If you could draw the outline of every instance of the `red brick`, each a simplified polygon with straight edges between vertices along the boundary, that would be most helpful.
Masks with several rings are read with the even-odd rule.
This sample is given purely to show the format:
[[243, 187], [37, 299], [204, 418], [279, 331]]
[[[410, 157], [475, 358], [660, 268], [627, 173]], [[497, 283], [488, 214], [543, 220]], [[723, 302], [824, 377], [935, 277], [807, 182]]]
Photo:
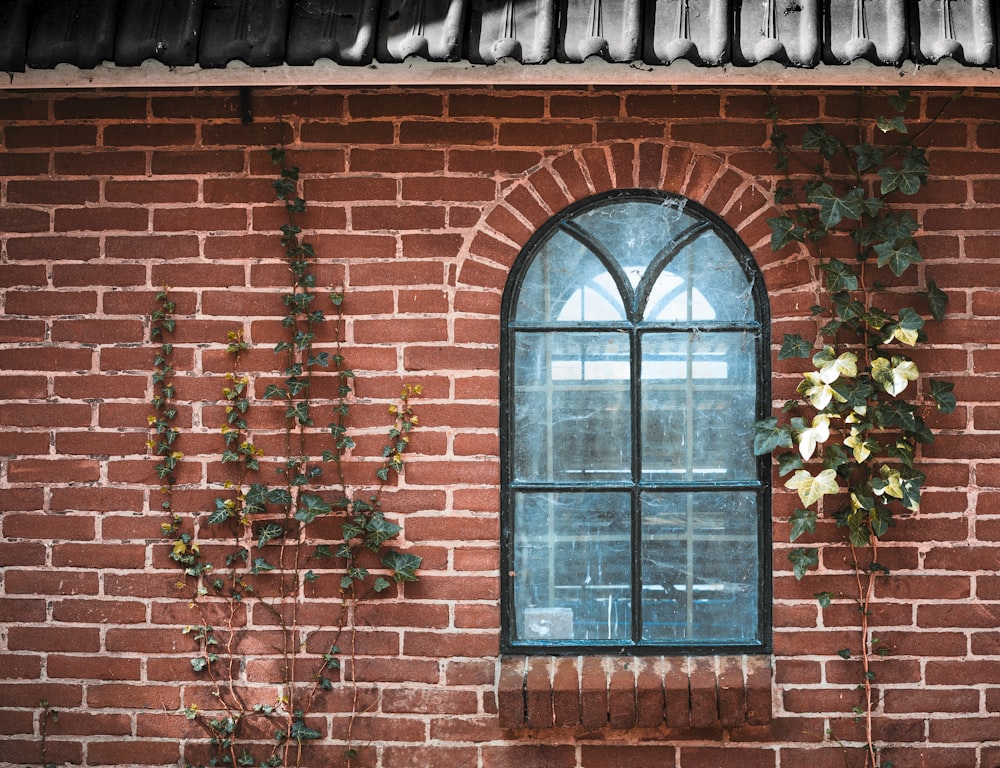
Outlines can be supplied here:
[[589, 123], [575, 122], [510, 122], [500, 123], [497, 143], [502, 147], [518, 146], [537, 147], [569, 147], [588, 144], [594, 140], [594, 129]]
[[145, 152], [112, 151], [83, 152], [55, 153], [53, 163], [57, 175], [101, 176], [118, 175], [144, 175], [146, 170]]
[[418, 115], [430, 117], [441, 116], [443, 112], [443, 98], [435, 93], [405, 93], [393, 94], [351, 94], [346, 101], [351, 118], [394, 117], [399, 115], [414, 116]]
[[14, 319], [0, 318], [0, 342], [40, 342], [44, 340], [46, 323], [42, 321], [18, 320]]
[[0, 212], [0, 228], [7, 233], [49, 232], [50, 227], [50, 215], [48, 211], [26, 208], [10, 208]]
[[96, 145], [97, 131], [95, 126], [89, 125], [67, 124], [58, 124], [54, 125], [6, 125], [4, 134], [6, 149], [15, 149], [41, 147], [67, 147], [74, 146], [88, 147]]
[[402, 174], [427, 173], [444, 170], [445, 165], [445, 153], [441, 150], [425, 150], [411, 149], [401, 150], [379, 149], [352, 149], [349, 158], [349, 168], [352, 173], [367, 172], [380, 172]]
[[14, 259], [55, 261], [60, 260], [86, 261], [100, 257], [100, 241], [97, 236], [85, 237], [61, 235], [35, 235], [29, 238], [12, 238], [7, 241], [8, 258]]
[[402, 121], [399, 130], [399, 141], [400, 145], [418, 144], [426, 146], [441, 145], [455, 146], [472, 145], [492, 145], [494, 141], [494, 127], [491, 123], [415, 121]]

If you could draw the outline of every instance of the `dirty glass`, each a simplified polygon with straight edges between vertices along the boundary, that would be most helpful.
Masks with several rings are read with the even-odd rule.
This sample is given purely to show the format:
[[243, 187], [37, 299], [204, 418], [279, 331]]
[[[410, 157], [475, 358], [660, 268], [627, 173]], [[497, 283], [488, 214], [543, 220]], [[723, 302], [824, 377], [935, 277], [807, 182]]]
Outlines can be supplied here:
[[752, 407], [756, 388], [755, 339], [754, 334], [737, 332], [685, 333], [647, 333], [642, 336], [641, 396], [643, 475], [646, 479], [715, 481], [756, 478], [757, 468], [753, 453], [744, 449], [752, 442], [755, 413]]
[[671, 642], [736, 642], [750, 639], [758, 610], [757, 571], [758, 519], [756, 493], [726, 491], [708, 493], [650, 493], [643, 496], [642, 536], [643, 638], [648, 641]]
[[517, 533], [514, 562], [518, 638], [522, 640], [616, 642], [627, 641], [631, 634], [631, 561], [630, 504], [628, 495], [623, 493], [550, 493], [516, 494], [514, 498], [514, 526]]
[[628, 337], [618, 333], [587, 333], [553, 332], [519, 334], [516, 341], [515, 364], [517, 375], [514, 393], [515, 421], [513, 443], [514, 472], [521, 480], [582, 482], [627, 477], [631, 467], [631, 440]]
[[752, 426], [758, 414], [762, 336], [753, 270], [721, 223], [687, 200], [642, 193], [598, 200], [547, 224], [515, 265], [506, 329], [505, 422], [505, 499], [506, 637], [519, 649], [617, 644], [641, 649], [720, 645], [750, 646], [761, 640], [761, 475], [752, 447]]

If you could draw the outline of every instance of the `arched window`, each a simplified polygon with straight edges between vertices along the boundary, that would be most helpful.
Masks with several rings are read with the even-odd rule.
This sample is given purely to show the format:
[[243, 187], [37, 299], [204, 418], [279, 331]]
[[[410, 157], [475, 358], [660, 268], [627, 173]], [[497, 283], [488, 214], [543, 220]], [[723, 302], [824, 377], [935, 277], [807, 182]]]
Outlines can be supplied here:
[[582, 200], [546, 223], [527, 244], [513, 267], [503, 301], [502, 375], [503, 535], [503, 650], [520, 653], [761, 651], [769, 645], [770, 522], [767, 463], [753, 455], [753, 424], [768, 408], [768, 307], [762, 279], [747, 249], [721, 219], [691, 200], [655, 191], [623, 190]]

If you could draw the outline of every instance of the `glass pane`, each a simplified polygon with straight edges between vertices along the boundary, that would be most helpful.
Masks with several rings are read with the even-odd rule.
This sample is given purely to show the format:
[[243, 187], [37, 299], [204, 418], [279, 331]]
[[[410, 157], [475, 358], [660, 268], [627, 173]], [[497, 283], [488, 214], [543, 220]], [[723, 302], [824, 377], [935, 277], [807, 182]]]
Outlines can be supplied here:
[[614, 256], [628, 276], [633, 288], [638, 284], [649, 264], [663, 250], [672, 247], [678, 235], [698, 222], [684, 211], [685, 199], [668, 198], [660, 202], [638, 200], [609, 204], [592, 209], [576, 217], [574, 222], [602, 243], [606, 250]]
[[643, 639], [649, 641], [722, 643], [756, 639], [758, 608], [758, 532], [757, 495], [751, 492], [721, 492], [651, 493], [643, 495], [642, 562], [643, 599]]
[[515, 477], [523, 481], [552, 481], [584, 483], [599, 480], [631, 482], [630, 372], [629, 335], [615, 332], [597, 333], [549, 332], [515, 334], [515, 345], [513, 462]]
[[557, 231], [538, 252], [527, 271], [519, 292], [515, 313], [517, 323], [590, 322], [620, 321], [625, 318], [624, 304], [617, 287], [601, 262], [580, 242], [562, 231]]
[[514, 498], [514, 602], [517, 628], [516, 639], [544, 643], [558, 641], [628, 641], [631, 636], [631, 534], [628, 493], [588, 493], [515, 493]]
[[742, 322], [752, 322], [755, 318], [755, 311], [746, 275], [724, 241], [711, 231], [705, 231], [675, 256], [656, 280], [648, 298], [644, 315], [647, 321], [703, 321], [720, 320]]
[[757, 474], [752, 448], [756, 393], [755, 334], [735, 332], [706, 333], [645, 334], [642, 338], [642, 366], [641, 373], [643, 478], [647, 480], [674, 481], [711, 481], [755, 479]]

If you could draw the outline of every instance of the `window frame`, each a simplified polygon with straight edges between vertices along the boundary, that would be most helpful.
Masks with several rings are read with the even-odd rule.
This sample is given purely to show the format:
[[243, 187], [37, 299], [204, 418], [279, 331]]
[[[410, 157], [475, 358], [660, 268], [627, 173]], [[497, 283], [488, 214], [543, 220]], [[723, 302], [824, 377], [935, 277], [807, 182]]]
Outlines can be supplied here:
[[[528, 642], [515, 640], [514, 569], [514, 524], [513, 499], [515, 491], [513, 437], [515, 425], [514, 390], [514, 338], [517, 331], [530, 330], [530, 325], [518, 327], [513, 312], [526, 275], [539, 249], [558, 231], [572, 230], [572, 220], [585, 212], [614, 203], [635, 201], [684, 205], [684, 209], [703, 221], [725, 244], [748, 279], [756, 323], [731, 323], [735, 330], [745, 331], [752, 326], [756, 334], [754, 354], [756, 364], [755, 419], [765, 418], [770, 413], [770, 310], [763, 276], [747, 246], [720, 216], [687, 197], [658, 190], [629, 188], [609, 191], [588, 197], [571, 204], [544, 223], [526, 242], [510, 270], [501, 305], [500, 367], [501, 549], [501, 628], [500, 649], [502, 654], [537, 655], [690, 655], [699, 654], [768, 653], [771, 649], [771, 468], [767, 457], [755, 457], [757, 480], [752, 486], [757, 495], [758, 531], [758, 604], [755, 642], [712, 642], [664, 643], [642, 642], [641, 629], [634, 625], [629, 643], [594, 643], [586, 641]], [[634, 603], [636, 585], [642, 594], [640, 541], [642, 520], [638, 505], [632, 502], [631, 591]], [[633, 358], [629, 383], [630, 403], [639, 389], [638, 364]], [[728, 484], [724, 482], [704, 483], [704, 490], [723, 488], [747, 491], [749, 483]], [[640, 450], [642, 442], [641, 430], [631, 430], [632, 451]], [[629, 333], [641, 334], [647, 331], [636, 317]], [[645, 486], [643, 477], [631, 479], [634, 495]], [[565, 330], [586, 330], [588, 324], [565, 324]], [[696, 329], [700, 321], [686, 321], [673, 324]], [[564, 486], [551, 483], [553, 490], [566, 490]], [[602, 487], [599, 480], [587, 487]], [[687, 490], [698, 491], [700, 487], [691, 485]], [[533, 489], [547, 484], [531, 483]], [[716, 322], [715, 331], [723, 327]]]

